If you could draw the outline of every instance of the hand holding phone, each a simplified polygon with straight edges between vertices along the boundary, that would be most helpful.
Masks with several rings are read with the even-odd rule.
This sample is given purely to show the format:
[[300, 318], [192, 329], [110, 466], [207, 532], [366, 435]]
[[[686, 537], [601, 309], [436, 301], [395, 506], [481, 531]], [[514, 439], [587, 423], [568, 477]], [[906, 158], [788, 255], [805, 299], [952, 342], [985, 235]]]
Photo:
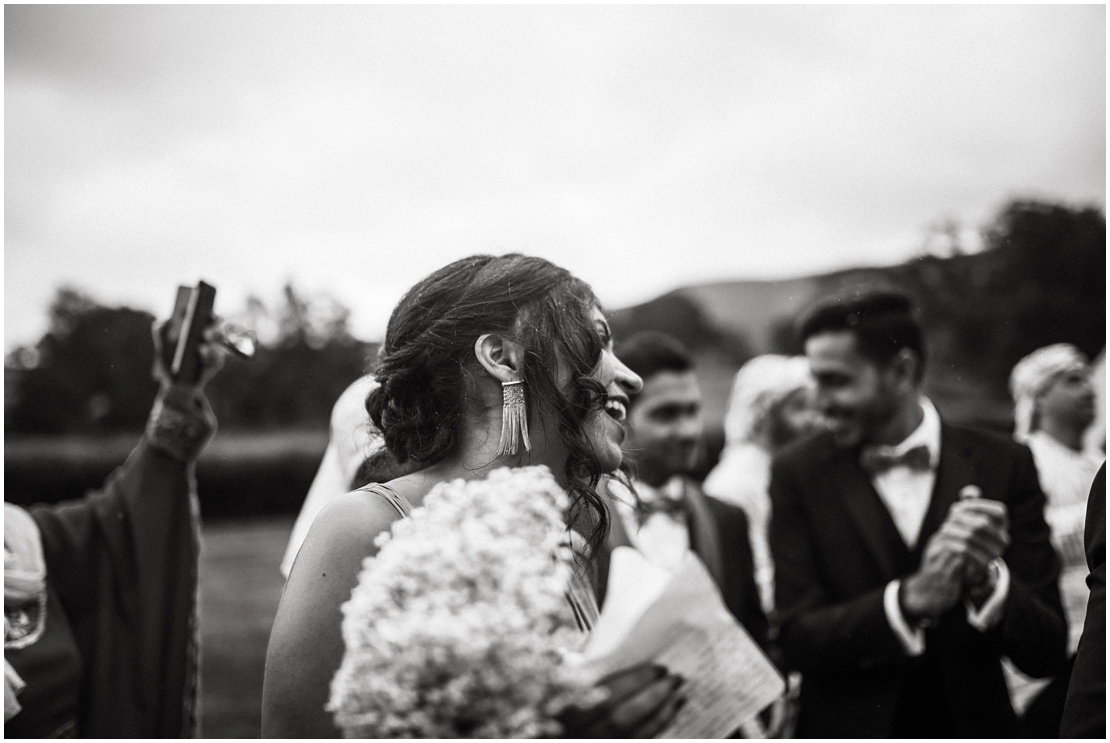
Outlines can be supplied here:
[[225, 349], [243, 358], [250, 358], [255, 353], [257, 342], [253, 333], [243, 328], [222, 321], [212, 313], [216, 288], [200, 280], [196, 287], [178, 286], [174, 307], [170, 320], [155, 325], [155, 343], [158, 355], [154, 375], [165, 384], [180, 384], [201, 387], [222, 365]]

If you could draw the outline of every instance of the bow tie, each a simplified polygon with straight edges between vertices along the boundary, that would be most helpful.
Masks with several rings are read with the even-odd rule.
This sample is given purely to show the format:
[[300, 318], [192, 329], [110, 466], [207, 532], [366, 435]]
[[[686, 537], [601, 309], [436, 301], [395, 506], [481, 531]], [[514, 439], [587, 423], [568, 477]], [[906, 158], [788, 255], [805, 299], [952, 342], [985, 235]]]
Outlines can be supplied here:
[[635, 510], [637, 521], [641, 526], [652, 514], [663, 514], [673, 517], [685, 514], [685, 505], [683, 500], [662, 496], [658, 496], [649, 500], [638, 500]]
[[861, 454], [860, 463], [863, 469], [873, 475], [879, 474], [897, 466], [905, 466], [917, 471], [926, 471], [931, 469], [931, 459], [927, 445], [921, 445], [912, 448], [900, 455], [887, 454], [876, 448], [865, 448]]

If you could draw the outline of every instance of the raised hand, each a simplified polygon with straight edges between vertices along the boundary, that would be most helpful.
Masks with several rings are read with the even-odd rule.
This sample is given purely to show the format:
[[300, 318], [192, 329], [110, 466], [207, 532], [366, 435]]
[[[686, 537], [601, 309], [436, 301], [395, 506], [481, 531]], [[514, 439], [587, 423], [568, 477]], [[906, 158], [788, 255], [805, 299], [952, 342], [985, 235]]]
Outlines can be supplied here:
[[903, 613], [912, 624], [927, 619], [934, 619], [955, 605], [960, 598], [963, 587], [964, 558], [950, 536], [943, 534], [938, 530], [927, 542], [918, 571], [902, 581], [899, 593], [899, 602]]
[[935, 617], [952, 606], [965, 594], [978, 604], [990, 593], [992, 573], [990, 563], [1002, 555], [1010, 543], [1008, 514], [1004, 503], [982, 498], [970, 498], [958, 501], [951, 506], [945, 521], [928, 542], [919, 572], [904, 581], [900, 599], [904, 612], [916, 618]]
[[977, 606], [988, 596], [993, 586], [990, 564], [1004, 553], [1010, 543], [1008, 514], [1004, 503], [980, 498], [960, 500], [951, 507], [947, 518], [941, 529], [954, 546], [965, 555], [964, 586], [968, 596]]
[[[201, 370], [197, 382], [189, 387], [199, 391], [214, 377], [223, 366], [228, 351], [219, 339], [219, 331], [212, 325], [204, 331], [203, 340], [197, 348], [201, 363]], [[166, 331], [169, 323], [164, 321], [154, 321], [152, 332], [155, 352], [154, 357], [153, 375], [164, 389], [176, 383], [172, 378], [166, 366], [164, 351], [166, 340]]]

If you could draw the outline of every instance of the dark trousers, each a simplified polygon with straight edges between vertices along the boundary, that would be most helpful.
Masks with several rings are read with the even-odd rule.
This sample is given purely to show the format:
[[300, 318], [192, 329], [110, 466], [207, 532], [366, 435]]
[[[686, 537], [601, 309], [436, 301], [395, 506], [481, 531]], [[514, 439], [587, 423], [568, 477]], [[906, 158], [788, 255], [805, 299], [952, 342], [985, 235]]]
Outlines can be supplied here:
[[926, 655], [911, 660], [899, 695], [890, 736], [892, 738], [950, 738], [956, 736], [956, 731], [944, 690], [942, 679], [930, 657]]

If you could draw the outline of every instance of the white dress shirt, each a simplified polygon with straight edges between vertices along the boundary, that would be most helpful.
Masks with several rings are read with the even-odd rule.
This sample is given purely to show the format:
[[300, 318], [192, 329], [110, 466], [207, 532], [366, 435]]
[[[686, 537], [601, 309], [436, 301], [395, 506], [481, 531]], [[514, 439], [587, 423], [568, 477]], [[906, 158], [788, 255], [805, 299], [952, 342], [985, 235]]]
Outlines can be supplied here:
[[880, 453], [899, 457], [915, 447], [924, 446], [929, 450], [929, 470], [916, 470], [904, 465], [895, 466], [874, 476], [872, 483], [891, 516], [904, 542], [911, 550], [915, 549], [922, 524], [930, 503], [936, 479], [936, 468], [939, 462], [941, 429], [939, 415], [931, 402], [926, 398], [921, 398], [920, 402], [923, 418], [919, 426], [897, 445], [875, 447]]
[[[608, 486], [618, 515], [621, 519], [631, 543], [650, 563], [669, 572], [675, 572], [681, 564], [684, 555], [690, 548], [689, 527], [684, 513], [652, 513], [640, 523], [635, 506], [636, 496], [629, 492], [619, 480], [611, 479]], [[684, 498], [682, 476], [675, 476], [659, 488], [653, 488], [637, 480], [632, 483], [640, 499], [648, 503], [659, 498], [680, 501]]]
[[1084, 531], [1087, 502], [1092, 483], [1105, 458], [1101, 451], [1076, 452], [1043, 431], [1039, 430], [1029, 435], [1025, 442], [1032, 452], [1040, 484], [1046, 497], [1045, 518], [1050, 530], [1050, 538], [1061, 560], [1060, 589], [1069, 626], [1068, 653], [1075, 653], [1085, 618], [1089, 590], [1085, 583], [1088, 572], [1084, 542]]
[[[1101, 451], [1085, 450], [1077, 453], [1040, 429], [1030, 434], [1024, 442], [1032, 452], [1040, 484], [1046, 498], [1045, 519], [1049, 527], [1051, 541], [1061, 560], [1059, 586], [1068, 626], [1067, 655], [1075, 654], [1082, 632], [1089, 595], [1086, 578], [1089, 573], [1083, 539], [1087, 499], [1095, 476], [1105, 458]], [[1014, 708], [1018, 714], [1022, 714], [1051, 679], [1033, 679], [1021, 672], [1007, 658], [1002, 665]]]
[[[936, 480], [936, 469], [940, 459], [941, 439], [941, 425], [939, 415], [930, 400], [921, 396], [919, 403], [924, 414], [920, 425], [897, 445], [876, 447], [879, 452], [895, 456], [901, 455], [918, 446], [924, 446], [929, 450], [929, 470], [916, 470], [906, 465], [898, 465], [873, 476], [872, 484], [890, 514], [902, 539], [911, 550], [916, 547], [923, 521], [928, 510]], [[900, 580], [893, 580], [884, 589], [884, 610], [890, 625], [909, 655], [921, 655], [925, 649], [924, 629], [911, 627], [902, 614], [898, 599]], [[971, 602], [966, 603], [968, 623], [983, 633], [994, 626], [1001, 618], [1010, 582], [1009, 571], [1000, 559], [995, 561], [997, 577], [994, 590], [986, 602], [977, 611]]]

